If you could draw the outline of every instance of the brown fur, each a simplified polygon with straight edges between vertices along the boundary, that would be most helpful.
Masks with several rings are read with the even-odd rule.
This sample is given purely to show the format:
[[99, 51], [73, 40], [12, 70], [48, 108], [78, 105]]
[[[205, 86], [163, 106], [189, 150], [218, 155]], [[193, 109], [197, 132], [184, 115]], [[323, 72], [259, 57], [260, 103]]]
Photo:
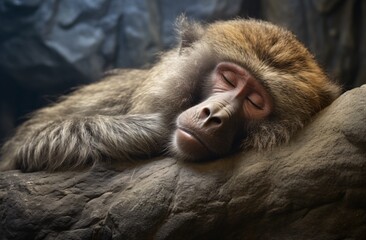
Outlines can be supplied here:
[[58, 103], [35, 112], [31, 118], [16, 130], [15, 134], [2, 148], [1, 170], [20, 168], [25, 171], [71, 169], [87, 166], [99, 161], [115, 161], [131, 159], [147, 158], [164, 153], [169, 144], [175, 118], [183, 111], [201, 101], [204, 95], [206, 85], [203, 81], [220, 61], [231, 61], [244, 67], [264, 85], [274, 98], [274, 112], [269, 118], [248, 124], [248, 137], [243, 140], [243, 148], [253, 147], [257, 149], [266, 149], [285, 142], [317, 112], [331, 103], [340, 93], [340, 88], [329, 80], [308, 51], [290, 32], [268, 23], [254, 20], [244, 20], [220, 21], [207, 26], [189, 22], [182, 17], [178, 22], [181, 39], [180, 46], [162, 55], [160, 61], [149, 70], [119, 70], [108, 74], [103, 81], [81, 88], [63, 99]]

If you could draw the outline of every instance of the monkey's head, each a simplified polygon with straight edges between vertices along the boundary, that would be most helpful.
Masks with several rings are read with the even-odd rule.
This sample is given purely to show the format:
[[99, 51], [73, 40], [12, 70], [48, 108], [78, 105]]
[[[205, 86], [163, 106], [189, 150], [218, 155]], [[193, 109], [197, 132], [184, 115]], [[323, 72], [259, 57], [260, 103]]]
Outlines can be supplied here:
[[178, 51], [181, 68], [192, 72], [183, 88], [191, 87], [190, 91], [196, 95], [200, 92], [197, 102], [193, 103], [177, 117], [175, 130], [172, 143], [174, 151], [179, 157], [190, 160], [198, 160], [223, 156], [238, 149], [254, 148], [259, 150], [271, 148], [276, 145], [287, 142], [313, 115], [331, 103], [340, 93], [340, 88], [329, 80], [308, 50], [289, 31], [266, 22], [253, 20], [237, 20], [218, 22], [206, 26], [192, 22], [188, 22], [183, 18], [179, 20], [180, 26], [181, 45]]

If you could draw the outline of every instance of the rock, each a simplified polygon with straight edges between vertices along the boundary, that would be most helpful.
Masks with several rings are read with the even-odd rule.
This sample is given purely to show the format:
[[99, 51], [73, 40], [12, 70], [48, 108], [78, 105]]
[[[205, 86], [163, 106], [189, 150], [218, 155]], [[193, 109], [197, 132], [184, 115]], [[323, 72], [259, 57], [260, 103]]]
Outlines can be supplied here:
[[175, 2], [165, 1], [153, 2], [145, 0], [128, 0], [124, 1], [116, 0], [65, 0], [61, 1], [19, 0], [4, 0], [0, 5], [0, 74], [4, 74], [16, 81], [22, 86], [35, 90], [49, 93], [63, 85], [74, 85], [99, 79], [102, 72], [111, 67], [140, 67], [153, 61], [159, 52], [170, 47], [175, 43], [174, 24], [175, 18], [183, 12], [189, 17], [194, 19], [211, 20], [218, 18], [224, 19], [236, 16], [240, 9], [241, 1], [221, 2], [213, 0], [202, 2], [193, 1]]
[[48, 173], [44, 172], [26, 173], [11, 171], [0, 173], [0, 239], [269, 239], [366, 239], [366, 85], [359, 88], [346, 92], [330, 106], [315, 116], [314, 120], [287, 145], [275, 149], [269, 152], [258, 152], [250, 151], [214, 161], [199, 163], [181, 162], [171, 158], [160, 158], [134, 163], [127, 163], [109, 167], [100, 165], [86, 171]]
[[206, 21], [211, 21], [218, 18], [222, 19], [233, 18], [239, 13], [242, 0], [223, 1], [209, 0], [204, 2], [191, 0], [181, 1], [115, 0], [65, 0], [59, 1], [51, 0], [47, 1], [35, 0], [2, 0], [0, 6], [0, 142], [10, 135], [16, 126], [24, 120], [26, 115], [34, 110], [52, 102], [56, 101], [57, 97], [77, 86], [97, 80], [108, 69], [119, 67], [129, 68], [146, 66], [154, 61], [158, 53], [171, 47], [176, 41], [174, 23], [177, 16], [185, 12], [188, 18]]

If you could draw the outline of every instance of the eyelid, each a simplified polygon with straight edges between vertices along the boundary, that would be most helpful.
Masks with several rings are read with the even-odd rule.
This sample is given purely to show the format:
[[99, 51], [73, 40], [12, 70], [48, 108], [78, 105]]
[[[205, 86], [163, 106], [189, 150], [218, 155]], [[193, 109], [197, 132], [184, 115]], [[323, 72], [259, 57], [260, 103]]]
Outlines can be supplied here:
[[264, 108], [255, 103], [255, 102], [248, 97], [245, 98], [252, 104], [252, 105], [261, 110], [265, 109]]
[[233, 81], [229, 80], [230, 79], [226, 77], [224, 73], [224, 72], [221, 74], [224, 80], [231, 86], [235, 88], [235, 85], [231, 82]]

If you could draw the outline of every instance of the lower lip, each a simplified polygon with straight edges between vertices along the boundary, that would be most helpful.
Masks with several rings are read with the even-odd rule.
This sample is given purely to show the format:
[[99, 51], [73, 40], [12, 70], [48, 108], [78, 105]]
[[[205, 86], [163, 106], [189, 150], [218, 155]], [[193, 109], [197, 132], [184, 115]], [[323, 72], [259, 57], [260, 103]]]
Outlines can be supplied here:
[[180, 129], [177, 129], [175, 133], [177, 147], [180, 149], [185, 153], [190, 155], [194, 158], [204, 158], [212, 155], [212, 154], [204, 144], [193, 135], [184, 130]]

